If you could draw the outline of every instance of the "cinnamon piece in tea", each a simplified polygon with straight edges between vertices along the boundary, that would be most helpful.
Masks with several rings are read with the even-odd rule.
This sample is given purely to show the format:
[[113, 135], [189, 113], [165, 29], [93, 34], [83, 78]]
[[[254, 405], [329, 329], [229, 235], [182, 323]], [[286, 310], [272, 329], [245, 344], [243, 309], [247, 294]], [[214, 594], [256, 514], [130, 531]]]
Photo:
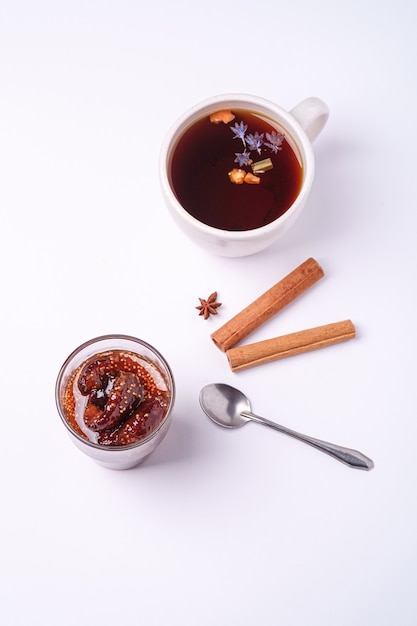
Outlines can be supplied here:
[[259, 297], [252, 303], [232, 318], [228, 322], [211, 334], [211, 338], [217, 347], [224, 352], [234, 346], [267, 320], [286, 306], [324, 276], [323, 270], [314, 258], [309, 258], [289, 274]]
[[226, 353], [231, 369], [235, 372], [254, 366], [335, 344], [356, 337], [355, 327], [350, 319], [339, 322], [325, 325], [242, 346], [229, 349]]

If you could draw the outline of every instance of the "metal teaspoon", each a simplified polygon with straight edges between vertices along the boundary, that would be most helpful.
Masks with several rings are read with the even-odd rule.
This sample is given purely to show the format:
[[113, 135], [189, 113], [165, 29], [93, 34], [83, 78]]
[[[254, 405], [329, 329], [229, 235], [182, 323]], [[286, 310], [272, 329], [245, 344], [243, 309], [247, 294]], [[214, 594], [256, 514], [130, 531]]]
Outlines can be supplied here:
[[228, 428], [235, 428], [240, 427], [251, 421], [263, 424], [310, 445], [349, 466], [357, 469], [370, 470], [374, 467], [373, 461], [363, 454], [355, 450], [333, 444], [304, 435], [252, 413], [249, 400], [244, 394], [230, 385], [219, 383], [215, 383], [204, 386], [200, 393], [200, 403], [203, 410], [212, 421], [221, 426]]

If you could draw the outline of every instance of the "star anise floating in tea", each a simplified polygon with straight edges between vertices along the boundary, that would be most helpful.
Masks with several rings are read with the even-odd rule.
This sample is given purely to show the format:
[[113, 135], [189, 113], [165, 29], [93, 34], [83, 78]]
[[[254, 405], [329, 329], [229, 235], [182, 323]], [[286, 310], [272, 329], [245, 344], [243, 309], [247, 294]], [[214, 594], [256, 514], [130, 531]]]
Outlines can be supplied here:
[[216, 310], [223, 304], [217, 301], [217, 292], [213, 292], [206, 300], [199, 297], [200, 305], [194, 308], [200, 311], [199, 314], [206, 320], [212, 315], [216, 315], [218, 311]]
[[[253, 133], [247, 133], [248, 125], [242, 121], [239, 122], [235, 121], [234, 126], [229, 126], [234, 136], [233, 139], [240, 139], [243, 145], [243, 152], [235, 152], [235, 161], [239, 168], [235, 168], [228, 173], [230, 181], [235, 184], [247, 183], [252, 185], [256, 184], [260, 184], [261, 180], [258, 174], [261, 174], [274, 167], [270, 157], [254, 163], [251, 153], [255, 151], [258, 155], [262, 155], [262, 151], [266, 146], [275, 155], [282, 150], [282, 145], [284, 138], [284, 134], [275, 130], [268, 131], [260, 133], [257, 131]], [[221, 122], [228, 124], [236, 118], [233, 112], [223, 110], [211, 115], [209, 120], [213, 123], [217, 124]], [[241, 168], [252, 166], [252, 173]]]

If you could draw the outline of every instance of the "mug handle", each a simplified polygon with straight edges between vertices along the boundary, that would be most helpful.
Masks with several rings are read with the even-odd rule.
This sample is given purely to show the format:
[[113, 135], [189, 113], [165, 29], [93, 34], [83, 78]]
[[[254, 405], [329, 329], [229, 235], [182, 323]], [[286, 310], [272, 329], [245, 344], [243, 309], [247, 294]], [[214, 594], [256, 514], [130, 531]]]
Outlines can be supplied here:
[[296, 119], [308, 136], [312, 143], [320, 133], [328, 120], [329, 114], [329, 108], [322, 100], [316, 97], [309, 97], [302, 101], [292, 109], [290, 110], [290, 114]]

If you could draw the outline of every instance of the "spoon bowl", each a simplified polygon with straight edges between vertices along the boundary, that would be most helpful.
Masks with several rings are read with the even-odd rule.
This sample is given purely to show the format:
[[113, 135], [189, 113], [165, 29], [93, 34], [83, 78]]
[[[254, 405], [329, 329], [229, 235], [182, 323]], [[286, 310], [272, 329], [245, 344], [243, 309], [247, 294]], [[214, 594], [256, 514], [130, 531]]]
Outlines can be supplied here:
[[212, 383], [202, 388], [200, 392], [200, 403], [203, 410], [210, 419], [218, 425], [227, 428], [238, 428], [250, 421], [254, 421], [272, 428], [310, 445], [349, 466], [358, 469], [369, 470], [374, 467], [373, 461], [358, 451], [333, 444], [302, 434], [252, 413], [249, 400], [241, 391], [229, 385], [221, 383]]
[[241, 414], [251, 411], [251, 406], [248, 398], [240, 391], [226, 384], [217, 383], [208, 385], [203, 388], [200, 393], [200, 402], [204, 411], [212, 421], [221, 426], [228, 428], [237, 428], [246, 424], [251, 419]]

